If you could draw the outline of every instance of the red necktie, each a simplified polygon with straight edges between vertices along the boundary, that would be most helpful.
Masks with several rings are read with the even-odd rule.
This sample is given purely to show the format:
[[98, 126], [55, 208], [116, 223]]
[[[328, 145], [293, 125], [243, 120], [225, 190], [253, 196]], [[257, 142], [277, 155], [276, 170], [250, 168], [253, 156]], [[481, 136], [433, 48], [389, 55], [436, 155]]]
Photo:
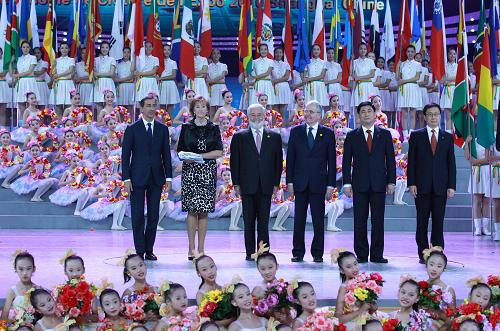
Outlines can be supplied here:
[[432, 153], [434, 156], [437, 148], [437, 140], [435, 135], [435, 131], [433, 128], [431, 131], [431, 145]]
[[371, 130], [366, 130], [367, 136], [367, 143], [369, 152], [371, 153], [372, 145], [372, 137]]

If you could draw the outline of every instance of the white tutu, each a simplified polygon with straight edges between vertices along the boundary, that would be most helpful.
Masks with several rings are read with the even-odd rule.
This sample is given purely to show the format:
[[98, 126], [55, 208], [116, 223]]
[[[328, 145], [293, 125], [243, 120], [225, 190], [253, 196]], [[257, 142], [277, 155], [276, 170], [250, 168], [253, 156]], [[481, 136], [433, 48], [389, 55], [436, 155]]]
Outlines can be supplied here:
[[129, 203], [128, 200], [122, 200], [115, 202], [110, 202], [103, 199], [105, 198], [101, 198], [96, 202], [92, 204], [83, 210], [81, 212], [80, 216], [85, 219], [91, 221], [99, 221], [105, 219], [110, 215], [113, 214], [116, 210]]
[[283, 104], [287, 105], [291, 104], [293, 100], [291, 91], [290, 86], [287, 82], [283, 82], [276, 84], [274, 89], [275, 91], [275, 104]]
[[8, 174], [9, 174], [15, 170], [18, 171], [22, 166], [22, 164], [14, 164], [16, 165], [8, 166], [0, 166], [0, 179], [6, 178]]
[[325, 85], [323, 81], [314, 81], [309, 83], [308, 83], [305, 88], [305, 98], [306, 102], [313, 100], [315, 100], [319, 102], [321, 106], [326, 107], [329, 105], [329, 100], [327, 90]]
[[[49, 104], [52, 104], [56, 99], [56, 104], [59, 105], [71, 105], [71, 97], [69, 91], [76, 88], [75, 87], [73, 81], [69, 79], [64, 79], [66, 80], [58, 80], [57, 83], [57, 88], [51, 90], [50, 98], [49, 100]], [[54, 92], [55, 94], [55, 100], [54, 97]]]
[[422, 108], [422, 98], [420, 88], [416, 83], [408, 83], [401, 85], [398, 89], [398, 108]]
[[175, 105], [179, 103], [180, 103], [180, 98], [179, 91], [177, 87], [176, 82], [172, 80], [168, 80], [170, 81], [162, 81], [161, 85], [159, 86], [161, 87], [160, 94], [160, 104], [163, 105]]
[[122, 106], [126, 106], [135, 104], [134, 103], [134, 96], [135, 88], [134, 83], [120, 83], [118, 86], [118, 104]]
[[88, 82], [84, 82], [79, 84], [79, 92], [81, 100], [81, 105], [87, 106], [91, 106], [93, 102], [93, 84]]
[[45, 80], [41, 81], [38, 80], [36, 81], [39, 93], [38, 105], [45, 105], [45, 106], [49, 105], [49, 101], [50, 93], [47, 83], [46, 84]]
[[484, 165], [480, 166], [472, 166], [472, 191], [471, 188], [471, 180], [469, 179], [468, 189], [468, 193], [481, 194], [489, 194], [490, 188], [490, 174], [488, 165]]
[[443, 109], [451, 109], [452, 105], [452, 102], [455, 88], [455, 84], [451, 83], [447, 84], [448, 85], [443, 86], [443, 90], [440, 97], [440, 107]]
[[26, 194], [31, 192], [37, 189], [44, 184], [51, 183], [52, 185], [56, 185], [58, 181], [56, 178], [34, 179], [30, 175], [26, 175], [20, 178], [19, 178], [11, 184], [10, 188], [16, 193], [21, 195], [22, 194]]
[[228, 202], [224, 200], [220, 201], [215, 204], [215, 212], [211, 213], [208, 214], [209, 218], [213, 218], [216, 219], [230, 215], [231, 211], [234, 207], [240, 205], [241, 207], [241, 201], [238, 201]]
[[175, 203], [175, 206], [172, 212], [170, 213], [169, 218], [170, 218], [176, 221], [185, 221], [185, 220], [187, 216], [187, 212], [183, 212], [182, 209], [182, 203], [183, 202], [179, 201]]
[[136, 102], [140, 102], [143, 98], [147, 96], [149, 92], [153, 92], [157, 95], [161, 94], [159, 93], [158, 84], [156, 79], [157, 78], [148, 76], [146, 77], [142, 77], [139, 82], [139, 85], [136, 98]]
[[193, 89], [195, 93], [195, 95], [200, 95], [204, 97], [205, 99], [209, 100], [210, 97], [207, 85], [205, 79], [201, 77], [195, 77], [193, 84]]
[[5, 104], [9, 103], [11, 100], [11, 96], [12, 98], [8, 84], [5, 79], [2, 80], [0, 80], [0, 103]]
[[224, 105], [224, 100], [222, 96], [222, 90], [227, 88], [225, 84], [214, 84], [210, 86], [210, 105], [216, 107], [216, 106], [220, 107]]
[[80, 196], [85, 193], [86, 188], [75, 188], [68, 186], [63, 186], [55, 192], [49, 196], [49, 200], [53, 203], [60, 206], [67, 206], [76, 201], [77, 201]]
[[29, 92], [33, 92], [36, 96], [38, 101], [40, 96], [38, 88], [37, 83], [34, 77], [30, 76], [24, 76], [26, 77], [21, 77], [17, 83], [15, 92], [16, 96], [15, 100], [19, 103], [24, 103], [26, 102], [26, 98], [25, 93]]

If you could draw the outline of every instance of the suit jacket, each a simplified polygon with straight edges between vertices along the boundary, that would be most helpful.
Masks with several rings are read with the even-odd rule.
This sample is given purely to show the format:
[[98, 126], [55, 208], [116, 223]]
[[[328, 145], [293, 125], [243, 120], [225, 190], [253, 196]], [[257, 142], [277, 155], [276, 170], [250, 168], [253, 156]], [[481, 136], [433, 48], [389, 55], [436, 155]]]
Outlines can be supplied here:
[[304, 191], [308, 188], [312, 193], [326, 193], [327, 186], [335, 187], [336, 177], [336, 160], [335, 137], [332, 130], [319, 124], [318, 127], [313, 147], [310, 151], [308, 144], [306, 124], [302, 124], [291, 129], [290, 134], [287, 151], [286, 166], [286, 179], [287, 183], [293, 183], [294, 191], [300, 192]]
[[370, 191], [377, 192], [385, 192], [387, 184], [396, 184], [396, 173], [395, 154], [391, 134], [388, 130], [375, 126], [374, 128], [371, 153], [369, 152], [367, 142], [362, 127], [352, 130], [347, 135], [344, 144], [344, 152], [342, 166], [343, 184], [351, 184], [354, 192], [366, 192]]
[[132, 180], [132, 185], [141, 186], [146, 186], [151, 172], [156, 185], [162, 185], [166, 182], [166, 178], [172, 178], [172, 171], [168, 128], [161, 123], [155, 120], [154, 124], [152, 144], [148, 138], [145, 125], [142, 119], [140, 119], [126, 128], [124, 135], [122, 146], [122, 180]]
[[237, 132], [232, 139], [230, 149], [230, 165], [233, 185], [239, 185], [242, 194], [256, 194], [260, 185], [263, 194], [272, 194], [274, 187], [280, 185], [283, 162], [282, 140], [279, 134], [264, 128], [260, 154], [258, 153], [254, 138], [250, 129], [245, 129]]
[[433, 193], [437, 195], [446, 195], [448, 188], [456, 189], [456, 169], [453, 138], [451, 134], [440, 129], [435, 155], [433, 155], [427, 129], [423, 128], [412, 132], [409, 141], [408, 166], [408, 171], [407, 182], [408, 186], [416, 185], [418, 193], [426, 194]]

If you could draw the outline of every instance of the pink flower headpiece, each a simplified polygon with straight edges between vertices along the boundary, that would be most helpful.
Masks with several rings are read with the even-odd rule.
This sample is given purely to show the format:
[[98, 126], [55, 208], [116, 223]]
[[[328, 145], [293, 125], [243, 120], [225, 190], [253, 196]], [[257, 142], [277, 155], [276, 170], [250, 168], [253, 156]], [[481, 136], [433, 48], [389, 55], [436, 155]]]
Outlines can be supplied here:
[[328, 94], [329, 98], [330, 99], [335, 96], [339, 97], [338, 96], [337, 94], [333, 92], [329, 92]]
[[107, 165], [105, 164], [107, 163], [103, 163], [99, 166], [98, 170], [100, 175], [102, 175], [103, 174], [105, 170], [107, 170], [111, 172], [112, 172], [111, 168]]
[[262, 96], [268, 96], [264, 93], [260, 92], [256, 92], [255, 94], [257, 98], [257, 99], [261, 97]]
[[374, 93], [370, 93], [368, 97], [368, 99], [372, 102], [374, 101], [372, 100], [376, 97], [382, 98], [380, 96], [380, 95]]
[[74, 88], [73, 88], [69, 90], [69, 93], [71, 97], [73, 97], [77, 94], [78, 94], [77, 90]]
[[65, 133], [70, 132], [75, 133], [75, 132], [72, 127], [65, 127], [63, 130], [64, 134], [67, 134]]
[[417, 281], [416, 277], [408, 274], [405, 274], [400, 276], [400, 283], [399, 281], [400, 286], [405, 282], [411, 280], [415, 281], [416, 283]]
[[185, 88], [184, 89], [184, 93], [186, 96], [189, 92], [193, 92], [194, 94], [194, 90], [187, 87]]
[[1, 130], [0, 128], [0, 136], [2, 136], [4, 134], [9, 134], [10, 137], [10, 131], [9, 131], [6, 129], [2, 128]]
[[346, 134], [346, 132], [342, 129], [339, 129], [335, 130], [335, 135], [336, 137], [345, 136]]
[[224, 93], [228, 92], [229, 90], [227, 88], [223, 88], [221, 91], [221, 94], [224, 95]]
[[99, 140], [97, 144], [98, 149], [100, 149], [104, 146], [108, 146], [109, 147], [107, 143], [101, 140]]
[[82, 154], [77, 152], [77, 151], [73, 149], [69, 149], [64, 155], [67, 160], [71, 160], [74, 156], [76, 156], [81, 159], [83, 158], [83, 156]]
[[298, 96], [303, 95], [303, 91], [299, 89], [295, 89], [294, 92], [294, 97], [297, 98]]
[[157, 96], [157, 94], [153, 91], [149, 91], [147, 94], [148, 98], [156, 98]]
[[36, 146], [40, 147], [40, 144], [35, 140], [31, 140], [29, 143], [28, 141], [27, 148], [30, 149], [34, 146]]
[[103, 95], [105, 96], [109, 93], [112, 93], [114, 95], [113, 91], [109, 89], [105, 88], [103, 91]]
[[224, 120], [228, 119], [228, 115], [226, 113], [222, 113], [220, 114], [219, 115], [219, 122]]
[[25, 98], [27, 98], [30, 94], [34, 94], [34, 92], [30, 91], [26, 91], [24, 94]]
[[116, 118], [114, 114], [108, 114], [104, 116], [103, 119], [106, 124], [112, 119], [116, 120]]
[[26, 121], [26, 122], [29, 126], [32, 121], [36, 121], [40, 122], [40, 118], [36, 116], [28, 116], [27, 120]]

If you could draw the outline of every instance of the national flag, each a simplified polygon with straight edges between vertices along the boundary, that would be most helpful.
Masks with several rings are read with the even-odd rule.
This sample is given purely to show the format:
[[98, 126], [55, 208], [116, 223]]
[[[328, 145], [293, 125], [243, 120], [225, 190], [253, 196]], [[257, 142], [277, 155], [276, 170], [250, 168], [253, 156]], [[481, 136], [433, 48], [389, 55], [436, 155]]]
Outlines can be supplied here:
[[393, 29], [392, 16], [390, 4], [390, 0], [386, 0], [385, 7], [386, 13], [385, 11], [384, 26], [384, 32], [381, 39], [381, 56], [387, 61], [392, 58], [395, 54], [394, 30]]
[[274, 41], [272, 28], [273, 26], [272, 19], [271, 4], [271, 0], [264, 0], [264, 9], [262, 21], [261, 35], [260, 40], [260, 45], [266, 44], [268, 47], [268, 53], [267, 57], [273, 60], [274, 56]]
[[[408, 0], [403, 0], [401, 6], [399, 26], [399, 30], [397, 42], [397, 48], [395, 56], [395, 65], [397, 65], [400, 60], [402, 61], [406, 60], [406, 48], [411, 44], [411, 39], [410, 10], [408, 4]], [[435, 0], [440, 1], [442, 0]]]
[[[174, 13], [172, 21], [172, 30], [171, 55], [171, 59], [179, 63], [180, 59], [180, 41], [181, 35], [180, 14], [180, 10], [181, 4], [180, 6], [179, 0], [175, 0], [174, 7]], [[180, 81], [182, 77], [180, 72], [181, 71], [177, 70], [177, 75], [176, 80]]]
[[159, 67], [157, 73], [160, 74], [164, 69], [164, 63], [163, 46], [161, 32], [159, 16], [158, 7], [155, 0], [151, 2], [150, 9], [150, 13], [148, 23], [147, 40], [153, 44], [153, 48], [152, 55], [159, 59]]
[[431, 37], [430, 46], [430, 58], [433, 60], [430, 63], [433, 72], [433, 76], [439, 81], [442, 79], [445, 73], [446, 49], [446, 36], [444, 18], [444, 14], [442, 0], [434, 0], [433, 10], [432, 25]]
[[493, 77], [498, 74], [497, 69], [497, 51], [499, 48], [499, 40], [498, 38], [500, 30], [498, 0], [490, 0], [489, 23], [489, 35], [490, 57], [490, 63], [491, 73]]
[[347, 11], [345, 21], [345, 33], [343, 46], [342, 69], [342, 79], [341, 84], [345, 87], [349, 87], [349, 79], [351, 62], [353, 57], [352, 38], [352, 32], [354, 20], [350, 18], [354, 18], [354, 8], [352, 2], [354, 0], [347, 0]]
[[283, 27], [282, 41], [284, 50], [284, 62], [287, 62], [292, 69], [293, 67], [293, 39], [292, 28], [290, 8], [290, 0], [285, 0], [285, 23]]
[[245, 72], [250, 75], [252, 71], [252, 42], [254, 30], [254, 20], [253, 11], [250, 0], [243, 0], [241, 8], [239, 25], [238, 42], [238, 48], [239, 64], [240, 72]]
[[70, 45], [70, 57], [75, 58], [77, 57], [80, 46], [82, 42], [81, 37], [79, 33], [81, 25], [80, 23], [82, 19], [83, 12], [82, 7], [82, 0], [74, 0], [73, 3], [74, 21], [69, 23], [72, 28], [72, 33]]
[[415, 46], [416, 50], [416, 52], [420, 52], [421, 46], [421, 32], [422, 34], [417, 1], [418, 0], [411, 0], [411, 20], [410, 18], [411, 24], [411, 44]]
[[136, 11], [136, 6], [137, 8], [135, 1], [133, 1], [131, 7], [130, 18], [128, 22], [128, 28], [126, 37], [128, 45], [131, 49], [131, 55], [132, 61], [135, 61], [134, 44], [134, 33], [135, 27], [136, 21], [135, 23]]
[[57, 50], [56, 20], [55, 7], [55, 0], [52, 0], [49, 4], [48, 10], [47, 12], [45, 28], [43, 42], [43, 49], [44, 59], [49, 65], [48, 72], [54, 74], [55, 72], [55, 66]]
[[423, 54], [427, 54], [426, 37], [426, 30], [425, 11], [424, 7], [425, 1], [426, 0], [422, 0], [420, 4], [421, 15], [420, 16], [421, 42], [421, 53]]
[[[316, 8], [314, 22], [312, 45], [319, 45], [321, 49], [320, 58], [324, 60], [326, 58], [325, 35], [324, 21], [323, 10], [324, 6], [323, 4], [323, 0], [317, 0], [316, 4]], [[269, 1], [271, 0], [266, 0]]]
[[262, 32], [263, 12], [263, 5], [264, 1], [255, 1], [255, 3], [257, 7], [257, 14], [255, 30], [254, 46], [255, 50], [255, 57], [259, 57], [260, 52], [259, 48], [261, 39]]
[[362, 1], [357, 1], [356, 4], [356, 11], [355, 22], [352, 33], [353, 49], [356, 53], [358, 51], [359, 47], [362, 43], [365, 43], [365, 36], [364, 15]]
[[136, 57], [140, 55], [144, 45], [144, 29], [142, 5], [143, 1], [141, 0], [135, 0], [135, 4], [136, 4], [135, 8], [134, 25], [133, 33], [134, 37], [133, 38], [133, 50], [132, 48], [133, 53]]
[[468, 75], [468, 70], [467, 57], [468, 53], [466, 29], [463, 2], [465, 0], [459, 0], [459, 24], [457, 32], [457, 47], [458, 65], [455, 83], [456, 86], [454, 92], [451, 111], [451, 117], [454, 128], [454, 140], [456, 145], [463, 147], [464, 143], [464, 139], [470, 136], [472, 137], [471, 150], [472, 155], [476, 158], [474, 118], [471, 101], [471, 90]]
[[210, 4], [210, 0], [201, 0], [200, 13], [200, 18], [198, 26], [200, 31], [198, 35], [198, 39], [200, 43], [201, 47], [200, 56], [208, 58], [212, 52], [212, 32], [211, 25]]
[[17, 51], [19, 43], [18, 22], [18, 18], [16, 2], [12, 0], [9, 3], [7, 18], [7, 27], [5, 40], [4, 53], [4, 71], [8, 71], [10, 66], [11, 61], [13, 61], [13, 66], [15, 69], [17, 58]]
[[193, 24], [192, 7], [192, 0], [184, 0], [184, 3], [182, 19], [181, 42], [180, 49], [180, 59], [179, 68], [182, 74], [186, 76], [191, 79], [194, 79], [194, 39], [193, 32], [194, 28]]
[[[355, 5], [354, 0], [345, 0], [347, 1], [346, 8], [346, 17], [348, 20], [352, 28], [353, 26], [354, 28], [355, 20]], [[347, 25], [347, 22], [346, 23]]]
[[40, 40], [38, 27], [36, 9], [36, 4], [35, 0], [31, 0], [30, 17], [29, 16], [28, 29], [28, 39], [33, 47], [39, 47], [40, 45]]
[[95, 56], [95, 43], [102, 32], [102, 28], [98, 3], [98, 0], [89, 0], [87, 22], [86, 50], [85, 67], [89, 75], [89, 79], [92, 80], [93, 79]]
[[29, 41], [28, 36], [28, 27], [30, 12], [30, 0], [19, 0], [15, 2], [20, 2], [20, 13], [19, 30], [19, 34], [20, 42], [25, 41]]
[[338, 61], [338, 52], [340, 48], [342, 41], [342, 37], [340, 19], [339, 0], [334, 0], [333, 10], [333, 14], [331, 19], [330, 34], [329, 47], [334, 49], [334, 57], [335, 61]]
[[[113, 18], [111, 35], [110, 44], [110, 56], [118, 60], [123, 58], [124, 38], [124, 2], [121, 0], [116, 0], [115, 3]], [[151, 2], [156, 2], [155, 0]]]
[[477, 96], [477, 142], [486, 149], [490, 148], [495, 142], [493, 105], [492, 82], [490, 58], [490, 50], [488, 36], [488, 29], [485, 29], [484, 34], [483, 55], [481, 58], [481, 62], [479, 74], [479, 82]]
[[80, 1], [80, 8], [78, 26], [79, 41], [80, 45], [86, 45], [87, 28], [86, 26], [87, 20], [88, 14], [87, 16], [88, 10], [88, 5], [85, 4], [85, 1]]
[[299, 8], [297, 24], [297, 32], [298, 36], [296, 53], [294, 61], [294, 69], [301, 73], [305, 71], [306, 65], [310, 63], [310, 57], [308, 43], [308, 39], [305, 12], [306, 11], [304, 1], [306, 0], [298, 0], [299, 4], [298, 5]]
[[370, 51], [374, 52], [377, 58], [380, 54], [380, 43], [379, 22], [379, 17], [376, 4], [374, 5], [372, 10], [370, 28], [369, 42], [368, 44]]
[[7, 15], [7, 0], [3, 0], [2, 3], [2, 7], [0, 17], [0, 46], [4, 51], [4, 56], [1, 64], [3, 69], [3, 71], [8, 71], [9, 68], [9, 64], [5, 62], [5, 51], [10, 45], [7, 41], [6, 35], [8, 22]]

